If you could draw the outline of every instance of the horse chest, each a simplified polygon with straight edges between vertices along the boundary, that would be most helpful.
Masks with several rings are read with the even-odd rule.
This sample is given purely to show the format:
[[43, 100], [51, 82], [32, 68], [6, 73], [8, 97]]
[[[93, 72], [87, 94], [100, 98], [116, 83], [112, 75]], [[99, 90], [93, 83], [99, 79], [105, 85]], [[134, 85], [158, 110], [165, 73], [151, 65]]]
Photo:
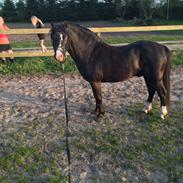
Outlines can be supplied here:
[[91, 81], [92, 77], [92, 72], [90, 67], [85, 64], [83, 64], [80, 62], [78, 63], [76, 62], [77, 67], [82, 77], [87, 81]]

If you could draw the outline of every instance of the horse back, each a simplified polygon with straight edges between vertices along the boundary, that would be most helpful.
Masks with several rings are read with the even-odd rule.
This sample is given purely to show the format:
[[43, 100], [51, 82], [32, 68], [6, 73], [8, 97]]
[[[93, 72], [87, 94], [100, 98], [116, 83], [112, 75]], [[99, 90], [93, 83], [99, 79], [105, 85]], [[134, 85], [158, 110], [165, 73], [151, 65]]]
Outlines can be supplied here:
[[152, 74], [150, 73], [157, 74], [155, 72], [161, 69], [166, 62], [166, 54], [164, 46], [155, 42], [147, 41], [140, 41], [124, 46], [112, 46], [102, 43], [98, 44], [95, 48], [94, 52], [91, 55], [89, 63], [90, 63], [90, 72], [92, 76], [92, 80], [95, 80], [105, 82], [116, 82], [125, 80], [134, 76], [143, 76], [147, 74]]

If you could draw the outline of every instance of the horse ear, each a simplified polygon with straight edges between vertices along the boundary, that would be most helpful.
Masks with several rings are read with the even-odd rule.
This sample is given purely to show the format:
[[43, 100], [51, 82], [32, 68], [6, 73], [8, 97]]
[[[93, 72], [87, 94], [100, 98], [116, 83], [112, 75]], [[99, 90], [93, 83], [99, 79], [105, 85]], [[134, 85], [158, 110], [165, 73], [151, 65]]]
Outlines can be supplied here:
[[51, 22], [50, 26], [51, 24], [51, 27], [49, 33], [50, 34], [51, 34], [55, 26], [53, 22]]
[[51, 28], [55, 28], [53, 27], [55, 26], [53, 22], [51, 22]]
[[64, 21], [63, 24], [66, 29], [68, 26], [68, 22], [66, 21]]

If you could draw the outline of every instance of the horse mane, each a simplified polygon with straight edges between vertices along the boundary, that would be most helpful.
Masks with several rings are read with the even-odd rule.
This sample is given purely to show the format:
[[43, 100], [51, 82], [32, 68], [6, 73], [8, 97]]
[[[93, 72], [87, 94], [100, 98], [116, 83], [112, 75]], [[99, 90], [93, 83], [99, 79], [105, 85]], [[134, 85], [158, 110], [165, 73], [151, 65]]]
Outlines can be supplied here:
[[81, 33], [83, 33], [83, 35], [87, 35], [93, 37], [93, 39], [97, 41], [97, 42], [101, 42], [102, 40], [98, 35], [87, 28], [78, 24], [73, 23], [66, 21], [65, 20], [63, 24], [65, 28], [66, 27], [71, 27], [69, 28], [77, 30]]

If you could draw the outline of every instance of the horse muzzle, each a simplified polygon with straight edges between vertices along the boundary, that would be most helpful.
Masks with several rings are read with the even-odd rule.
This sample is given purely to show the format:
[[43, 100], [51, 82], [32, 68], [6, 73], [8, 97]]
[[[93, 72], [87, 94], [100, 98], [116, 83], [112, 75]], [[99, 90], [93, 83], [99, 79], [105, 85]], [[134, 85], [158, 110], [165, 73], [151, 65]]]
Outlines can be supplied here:
[[57, 49], [55, 54], [55, 58], [58, 62], [62, 63], [60, 62], [63, 62], [64, 58], [64, 55], [61, 50]]

